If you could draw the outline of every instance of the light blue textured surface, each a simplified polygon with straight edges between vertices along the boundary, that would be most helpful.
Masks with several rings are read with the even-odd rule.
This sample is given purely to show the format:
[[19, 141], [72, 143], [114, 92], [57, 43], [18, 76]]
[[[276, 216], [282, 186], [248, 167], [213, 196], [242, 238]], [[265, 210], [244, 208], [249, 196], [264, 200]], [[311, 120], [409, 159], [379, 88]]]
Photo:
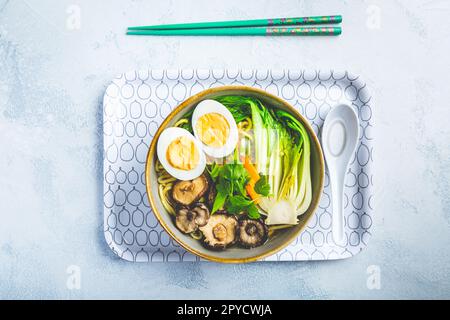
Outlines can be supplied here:
[[[152, 1], [68, 1], [32, 0], [20, 1], [0, 0], [0, 298], [372, 298], [450, 298], [450, 150], [449, 101], [450, 65], [448, 61], [450, 26], [444, 22], [450, 13], [450, 4], [445, 1], [271, 1]], [[350, 260], [318, 263], [270, 263], [246, 265], [188, 264], [131, 264], [116, 258], [105, 243], [102, 231], [102, 213], [101, 100], [105, 87], [113, 76], [127, 70], [154, 68], [232, 68], [274, 68], [347, 69], [364, 77], [372, 91], [376, 120], [376, 152], [375, 163], [377, 200], [372, 241], [364, 252]], [[126, 26], [154, 23], [323, 14], [343, 13], [345, 19], [343, 36], [339, 38], [136, 38], [123, 36]], [[81, 290], [68, 290], [66, 269], [73, 264], [81, 269]], [[381, 288], [373, 291], [367, 288], [367, 268], [372, 265], [380, 266]], [[81, 28], [73, 30], [73, 16], [80, 9]], [[381, 18], [377, 29], [376, 14]]]

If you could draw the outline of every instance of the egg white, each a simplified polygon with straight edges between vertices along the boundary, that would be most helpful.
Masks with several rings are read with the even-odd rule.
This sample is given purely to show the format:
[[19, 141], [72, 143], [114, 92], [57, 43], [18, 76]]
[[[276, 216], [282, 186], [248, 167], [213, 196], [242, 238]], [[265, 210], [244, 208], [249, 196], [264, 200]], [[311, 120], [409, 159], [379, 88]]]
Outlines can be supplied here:
[[[190, 133], [186, 130], [181, 128], [168, 128], [162, 132], [158, 140], [157, 149], [157, 155], [160, 162], [165, 169], [170, 175], [179, 180], [183, 181], [187, 181], [192, 180], [197, 178], [203, 174], [206, 168], [206, 158], [204, 153], [202, 149], [202, 144]], [[199, 162], [197, 166], [193, 169], [188, 171], [182, 170], [175, 168], [171, 165], [167, 159], [167, 150], [171, 143], [181, 137], [185, 137], [191, 139], [194, 143], [196, 147], [199, 154]]]
[[[206, 100], [198, 104], [192, 116], [192, 124], [195, 137], [199, 140], [205, 153], [210, 156], [214, 158], [224, 158], [228, 156], [233, 153], [237, 146], [239, 139], [239, 135], [237, 125], [235, 120], [231, 113], [225, 106], [218, 102], [213, 100]], [[230, 129], [230, 133], [225, 145], [222, 147], [217, 148], [206, 145], [203, 143], [197, 131], [197, 123], [200, 118], [205, 115], [211, 113], [215, 113], [219, 114], [225, 118], [229, 125]]]

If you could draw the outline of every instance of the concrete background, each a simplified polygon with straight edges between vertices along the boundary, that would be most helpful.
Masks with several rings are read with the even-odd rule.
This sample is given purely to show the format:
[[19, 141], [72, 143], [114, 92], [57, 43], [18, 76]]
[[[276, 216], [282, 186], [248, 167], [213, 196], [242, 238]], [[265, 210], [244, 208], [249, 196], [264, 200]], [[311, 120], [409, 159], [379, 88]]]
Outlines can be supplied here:
[[[442, 0], [412, 1], [328, 1], [247, 1], [231, 0], [173, 1], [0, 0], [0, 298], [170, 298], [174, 299], [201, 298], [233, 299], [258, 298], [450, 298], [450, 143], [450, 65], [448, 58], [450, 47], [450, 2]], [[100, 104], [105, 87], [113, 76], [124, 71], [145, 68], [228, 68], [254, 68], [346, 69], [362, 76], [371, 88], [376, 112], [376, 156], [375, 161], [377, 202], [372, 241], [364, 252], [350, 260], [318, 263], [270, 263], [246, 265], [186, 264], [130, 264], [115, 257], [104, 241], [102, 231], [101, 125], [98, 120], [101, 113]], [[138, 38], [124, 36], [126, 26], [155, 23], [317, 15], [344, 14], [344, 35], [337, 38]], [[370, 270], [380, 270], [380, 290], [370, 290], [367, 284]], [[81, 272], [80, 290], [70, 290], [70, 272]]]

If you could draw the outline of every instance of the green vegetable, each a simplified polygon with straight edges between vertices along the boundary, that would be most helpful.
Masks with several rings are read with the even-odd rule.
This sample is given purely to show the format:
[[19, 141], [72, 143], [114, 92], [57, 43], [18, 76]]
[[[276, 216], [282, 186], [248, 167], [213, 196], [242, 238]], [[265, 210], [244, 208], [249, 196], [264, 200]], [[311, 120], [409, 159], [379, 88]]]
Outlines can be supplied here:
[[265, 197], [268, 197], [270, 194], [271, 188], [266, 176], [262, 176], [259, 181], [256, 182], [255, 187], [255, 191], [259, 194]]
[[255, 191], [267, 198], [259, 204], [267, 213], [268, 217], [266, 221], [267, 225], [282, 224], [298, 224], [297, 216], [306, 212], [312, 201], [311, 168], [310, 161], [311, 156], [309, 135], [303, 125], [292, 114], [280, 109], [272, 109], [265, 106], [257, 99], [239, 96], [227, 96], [216, 99], [228, 108], [238, 122], [251, 116], [253, 124], [253, 144], [256, 168], [264, 179], [255, 185]]
[[218, 211], [222, 208], [223, 208], [228, 197], [228, 191], [224, 191], [222, 192], [218, 192], [215, 199], [213, 207], [212, 213], [214, 213]]
[[209, 171], [211, 176], [215, 183], [217, 194], [213, 206], [212, 214], [224, 207], [229, 212], [233, 214], [240, 214], [243, 212], [247, 213], [250, 218], [255, 219], [260, 218], [260, 213], [254, 202], [246, 195], [245, 187], [248, 183], [250, 179], [249, 175], [242, 164], [238, 163], [234, 163], [221, 166], [213, 164]]
[[214, 99], [224, 105], [232, 114], [237, 124], [248, 118], [251, 117], [251, 111], [249, 107], [249, 102], [251, 99], [245, 97], [239, 96], [224, 96]]
[[255, 220], [260, 218], [261, 216], [261, 215], [256, 205], [254, 204], [246, 208], [248, 217]]
[[218, 176], [220, 172], [221, 168], [220, 166], [219, 166], [215, 163], [213, 163], [208, 171], [209, 171], [210, 175], [214, 181]]

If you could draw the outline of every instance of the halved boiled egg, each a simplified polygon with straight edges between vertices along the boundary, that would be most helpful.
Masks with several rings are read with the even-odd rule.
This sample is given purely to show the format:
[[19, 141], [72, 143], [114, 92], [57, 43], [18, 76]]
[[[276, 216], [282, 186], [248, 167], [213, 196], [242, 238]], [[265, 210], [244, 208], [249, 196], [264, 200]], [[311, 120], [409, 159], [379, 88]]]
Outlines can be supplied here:
[[200, 142], [190, 133], [187, 130], [179, 128], [168, 128], [162, 132], [159, 138], [157, 146], [157, 152], [158, 158], [162, 165], [169, 174], [178, 180], [187, 181], [196, 179], [203, 174], [206, 168], [206, 158]]
[[237, 125], [230, 111], [225, 106], [218, 102], [213, 100], [205, 100], [198, 105], [195, 110], [192, 117], [192, 124], [194, 135], [202, 144], [203, 149], [206, 154], [215, 158], [223, 158], [228, 156], [233, 153], [236, 148], [239, 139], [239, 135]]

